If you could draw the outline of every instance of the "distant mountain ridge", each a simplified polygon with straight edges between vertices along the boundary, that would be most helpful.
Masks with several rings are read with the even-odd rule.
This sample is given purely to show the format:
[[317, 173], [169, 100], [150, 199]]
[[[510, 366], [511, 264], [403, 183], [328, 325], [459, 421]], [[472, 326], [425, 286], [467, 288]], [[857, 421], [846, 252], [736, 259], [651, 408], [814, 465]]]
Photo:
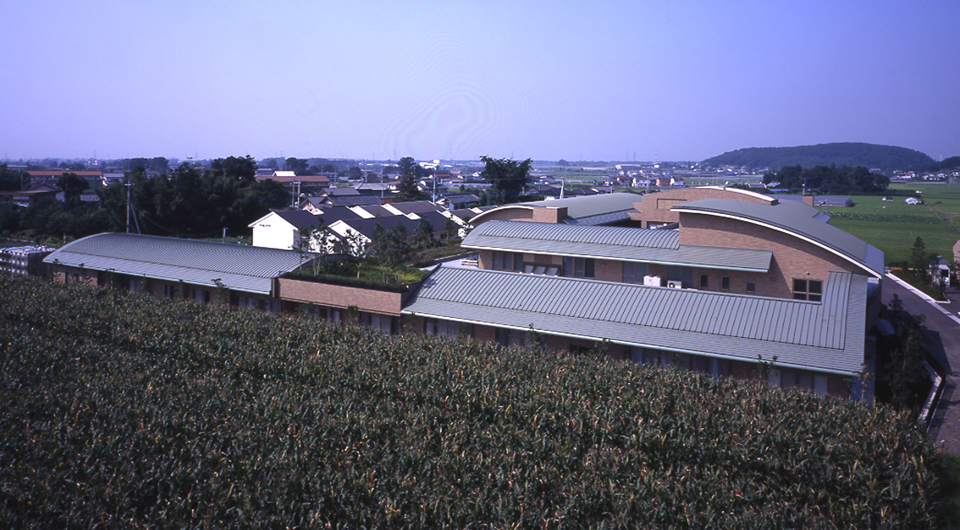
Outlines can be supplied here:
[[775, 172], [785, 166], [799, 165], [805, 168], [810, 168], [820, 165], [828, 166], [832, 164], [839, 166], [878, 168], [886, 170], [901, 169], [935, 162], [931, 157], [921, 152], [902, 147], [860, 143], [829, 143], [813, 145], [790, 147], [743, 148], [716, 156], [703, 161], [707, 166], [743, 166], [753, 168], [769, 168]]

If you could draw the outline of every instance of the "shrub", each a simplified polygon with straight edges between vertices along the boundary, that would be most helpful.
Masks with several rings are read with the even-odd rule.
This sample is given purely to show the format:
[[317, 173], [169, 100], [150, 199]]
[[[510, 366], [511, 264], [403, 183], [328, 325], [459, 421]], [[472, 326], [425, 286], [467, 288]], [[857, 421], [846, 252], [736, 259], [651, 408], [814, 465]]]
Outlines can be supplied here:
[[683, 372], [654, 370], [588, 356], [545, 357], [474, 342], [404, 335], [393, 339], [365, 329], [219, 307], [210, 308], [89, 287], [64, 287], [27, 279], [4, 278], [0, 285], [0, 479], [0, 525], [6, 528], [391, 527], [694, 527], [921, 528], [933, 526], [938, 492], [931, 466], [936, 459], [921, 430], [900, 412]]

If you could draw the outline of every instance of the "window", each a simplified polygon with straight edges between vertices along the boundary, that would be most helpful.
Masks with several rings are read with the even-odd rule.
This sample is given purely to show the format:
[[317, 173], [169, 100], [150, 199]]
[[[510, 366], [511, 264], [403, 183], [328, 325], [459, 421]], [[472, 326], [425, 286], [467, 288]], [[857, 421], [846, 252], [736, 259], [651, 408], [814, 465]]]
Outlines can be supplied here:
[[568, 277], [589, 278], [594, 278], [594, 260], [590, 258], [585, 258], [563, 257], [563, 275]]
[[749, 293], [755, 293], [756, 291], [755, 283], [753, 282], [748, 282], [746, 285], [746, 292]]
[[793, 298], [797, 300], [822, 301], [822, 281], [818, 280], [793, 279]]
[[518, 271], [523, 271], [523, 254], [521, 253], [506, 252], [500, 251], [493, 251], [493, 270]]
[[821, 396], [827, 395], [828, 387], [828, 381], [827, 376], [806, 372], [782, 369], [780, 377], [780, 385], [782, 389], [797, 388], [807, 391], [811, 391]]
[[500, 346], [508, 347], [523, 348], [526, 343], [526, 332], [521, 330], [512, 329], [498, 328], [497, 331], [497, 341]]
[[699, 278], [699, 288], [702, 289], [708, 289], [709, 285], [709, 280], [708, 282], [709, 276], [706, 274], [701, 274]]
[[471, 328], [469, 324], [465, 324], [453, 321], [429, 318], [425, 320], [425, 334], [445, 337], [456, 337], [461, 335], [468, 336], [471, 334]]
[[164, 297], [170, 299], [175, 298], [177, 294], [177, 290], [176, 286], [170, 285], [164, 285]]
[[570, 344], [568, 350], [573, 355], [585, 355], [592, 354], [597, 352], [597, 348], [594, 347], [575, 344]]
[[199, 304], [208, 304], [210, 301], [210, 291], [198, 289], [194, 289], [193, 293], [194, 295], [194, 301]]
[[721, 276], [720, 281], [720, 286], [721, 290], [729, 290], [730, 288], [730, 281], [728, 276]]
[[691, 288], [693, 284], [693, 269], [689, 267], [673, 266], [668, 266], [668, 276], [667, 280], [673, 282], [679, 282], [683, 288]]
[[396, 331], [394, 321], [394, 317], [385, 315], [373, 314], [375, 313], [362, 312], [360, 315], [360, 320], [363, 325], [370, 327], [386, 335], [390, 335]]
[[257, 309], [269, 312], [273, 312], [273, 301], [260, 298], [241, 296], [239, 296], [237, 300], [237, 306], [240, 308], [244, 308]]
[[524, 265], [523, 270], [525, 273], [541, 275], [557, 276], [559, 272], [559, 267], [555, 265], [545, 264], [528, 263]]
[[644, 284], [644, 278], [647, 273], [647, 265], [643, 263], [623, 262], [623, 282], [628, 283], [633, 283]]

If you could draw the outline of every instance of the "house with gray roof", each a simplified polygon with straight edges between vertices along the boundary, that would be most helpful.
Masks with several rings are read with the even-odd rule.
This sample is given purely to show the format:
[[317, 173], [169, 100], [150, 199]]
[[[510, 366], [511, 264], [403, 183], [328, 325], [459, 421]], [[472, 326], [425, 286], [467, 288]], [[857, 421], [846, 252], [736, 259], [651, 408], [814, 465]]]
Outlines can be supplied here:
[[[253, 246], [288, 250], [297, 249], [304, 245], [303, 238], [303, 230], [330, 225], [340, 220], [362, 218], [349, 207], [318, 207], [311, 210], [274, 210], [248, 225], [252, 230]], [[315, 242], [309, 245], [310, 250], [319, 251]]]

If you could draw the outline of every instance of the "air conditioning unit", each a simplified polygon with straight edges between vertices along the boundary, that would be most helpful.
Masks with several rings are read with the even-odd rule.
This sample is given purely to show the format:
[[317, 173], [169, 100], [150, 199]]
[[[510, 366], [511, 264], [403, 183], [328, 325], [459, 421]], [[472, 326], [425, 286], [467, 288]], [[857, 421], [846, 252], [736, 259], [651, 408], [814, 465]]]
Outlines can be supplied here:
[[682, 286], [681, 282], [677, 281], [668, 281], [667, 283], [667, 287], [670, 288], [678, 288], [676, 289], [682, 288]]
[[661, 287], [661, 276], [656, 276], [648, 275], [644, 277], [644, 286], [652, 286]]

